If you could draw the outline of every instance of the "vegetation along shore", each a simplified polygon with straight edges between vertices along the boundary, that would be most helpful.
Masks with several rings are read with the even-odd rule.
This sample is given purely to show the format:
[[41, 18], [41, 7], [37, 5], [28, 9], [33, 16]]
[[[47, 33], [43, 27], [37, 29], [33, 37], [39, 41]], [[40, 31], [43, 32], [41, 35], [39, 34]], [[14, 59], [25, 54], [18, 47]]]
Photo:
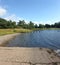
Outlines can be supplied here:
[[51, 30], [57, 30], [55, 29], [59, 30], [60, 28], [60, 22], [55, 23], [50, 25], [51, 24], [47, 24], [43, 25], [45, 24], [40, 24], [38, 25], [34, 23], [31, 21], [28, 23], [27, 23], [23, 20], [18, 20], [20, 21], [16, 23], [16, 21], [12, 21], [12, 20], [7, 21], [6, 19], [0, 18], [0, 36], [3, 35], [17, 33], [23, 33], [30, 32], [38, 30], [48, 30], [46, 29]]

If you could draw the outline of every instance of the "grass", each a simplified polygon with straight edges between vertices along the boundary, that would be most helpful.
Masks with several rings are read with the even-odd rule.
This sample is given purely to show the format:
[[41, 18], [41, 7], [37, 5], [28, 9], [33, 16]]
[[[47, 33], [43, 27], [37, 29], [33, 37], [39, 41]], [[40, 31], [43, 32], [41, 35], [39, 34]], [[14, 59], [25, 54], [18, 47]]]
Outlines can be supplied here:
[[34, 31], [43, 30], [60, 30], [60, 28], [37, 28], [29, 29], [25, 29], [19, 28], [21, 29], [0, 29], [0, 36], [3, 35], [11, 34], [18, 33], [26, 33]]
[[9, 34], [20, 33], [25, 33], [32, 32], [32, 30], [26, 29], [0, 29], [0, 36]]
[[14, 29], [13, 31], [17, 33], [25, 33], [32, 32], [32, 30], [28, 29]]

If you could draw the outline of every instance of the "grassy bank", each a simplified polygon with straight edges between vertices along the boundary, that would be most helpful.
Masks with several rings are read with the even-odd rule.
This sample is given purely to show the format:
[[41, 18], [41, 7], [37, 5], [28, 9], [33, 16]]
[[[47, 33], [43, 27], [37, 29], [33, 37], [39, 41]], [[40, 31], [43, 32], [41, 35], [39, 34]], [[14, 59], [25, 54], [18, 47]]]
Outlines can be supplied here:
[[39, 30], [60, 30], [60, 28], [38, 28], [28, 29], [24, 29], [20, 28], [22, 29], [0, 29], [0, 36], [3, 35], [11, 34], [18, 33], [26, 33]]
[[0, 29], [0, 36], [3, 35], [11, 34], [18, 33], [23, 33], [32, 32], [32, 30], [26, 29]]

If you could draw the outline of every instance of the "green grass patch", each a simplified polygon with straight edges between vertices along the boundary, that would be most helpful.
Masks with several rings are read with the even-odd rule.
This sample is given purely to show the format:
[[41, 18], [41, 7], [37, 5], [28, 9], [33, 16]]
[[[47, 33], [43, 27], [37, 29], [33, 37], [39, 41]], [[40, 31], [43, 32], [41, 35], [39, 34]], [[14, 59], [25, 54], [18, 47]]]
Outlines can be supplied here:
[[26, 29], [0, 29], [0, 36], [9, 34], [20, 33], [25, 33], [32, 32], [32, 30]]
[[25, 33], [32, 32], [32, 30], [26, 29], [14, 29], [13, 31], [17, 33]]

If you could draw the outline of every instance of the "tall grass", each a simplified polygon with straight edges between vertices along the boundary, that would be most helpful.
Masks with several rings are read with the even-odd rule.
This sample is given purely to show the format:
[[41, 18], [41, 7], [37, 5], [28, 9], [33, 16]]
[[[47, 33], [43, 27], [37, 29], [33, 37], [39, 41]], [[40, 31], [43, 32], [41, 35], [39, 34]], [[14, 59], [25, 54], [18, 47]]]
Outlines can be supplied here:
[[11, 34], [18, 33], [23, 33], [32, 32], [32, 30], [26, 29], [0, 29], [0, 36], [3, 35]]
[[32, 32], [32, 30], [26, 29], [14, 29], [13, 31], [17, 33], [23, 33]]

